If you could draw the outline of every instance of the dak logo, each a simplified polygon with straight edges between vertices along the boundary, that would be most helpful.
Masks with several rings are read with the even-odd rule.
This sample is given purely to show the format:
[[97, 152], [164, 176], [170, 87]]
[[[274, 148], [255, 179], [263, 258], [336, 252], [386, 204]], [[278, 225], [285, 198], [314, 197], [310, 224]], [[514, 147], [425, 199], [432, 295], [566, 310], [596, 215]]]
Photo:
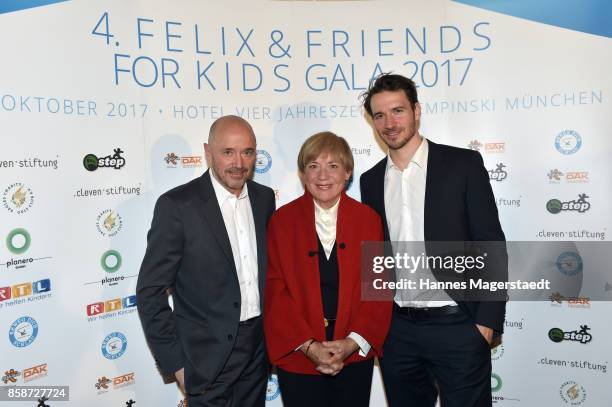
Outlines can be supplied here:
[[10, 185], [3, 192], [3, 206], [10, 212], [20, 214], [27, 212], [32, 207], [34, 200], [34, 195], [31, 189], [25, 186], [23, 183], [18, 182]]
[[21, 374], [22, 373], [14, 369], [9, 369], [11, 370], [5, 371], [5, 375], [4, 376], [3, 375], [1, 380], [6, 384], [11, 383], [16, 383], [18, 378]]
[[482, 143], [481, 143], [477, 140], [473, 140], [468, 143], [468, 148], [475, 151], [480, 151], [481, 146], [482, 148]]
[[272, 158], [270, 154], [265, 150], [257, 150], [255, 169], [255, 173], [263, 173], [268, 172], [272, 165]]
[[95, 387], [99, 392], [104, 392], [108, 391], [111, 380], [109, 379], [105, 376], [98, 378], [97, 384], [96, 382]]
[[111, 168], [118, 169], [122, 168], [125, 164], [125, 159], [120, 155], [125, 152], [119, 148], [115, 148], [113, 156], [109, 155], [105, 157], [98, 158], [95, 154], [87, 154], [83, 160], [83, 164], [86, 170], [91, 172], [96, 170], [99, 168]]
[[99, 233], [103, 236], [114, 237], [122, 228], [122, 218], [118, 213], [113, 211], [109, 209], [106, 209], [98, 215], [96, 222], [96, 227]]
[[35, 319], [28, 316], [24, 316], [14, 321], [9, 330], [9, 339], [14, 346], [20, 348], [27, 347], [36, 339], [38, 332], [38, 325]]
[[571, 341], [578, 342], [582, 344], [586, 344], [592, 341], [592, 335], [588, 331], [591, 329], [586, 325], [581, 325], [580, 330], [570, 331], [565, 332], [559, 328], [553, 328], [549, 330], [548, 335], [549, 339], [554, 342], [557, 343], [564, 341]]
[[576, 131], [572, 130], [564, 130], [557, 135], [555, 139], [555, 147], [561, 154], [568, 155], [574, 154], [576, 152], [580, 149], [582, 142], [581, 137]]
[[178, 162], [180, 159], [180, 157], [174, 153], [168, 153], [164, 158], [164, 160], [169, 168], [174, 168], [177, 166]]
[[119, 332], [112, 332], [104, 338], [101, 346], [101, 350], [104, 357], [108, 359], [112, 360], [116, 359], [120, 357], [125, 353], [127, 346], [127, 341], [126, 336]]
[[508, 175], [507, 171], [503, 170], [506, 166], [502, 163], [497, 163], [495, 169], [488, 170], [490, 180], [492, 180], [500, 182], [506, 179]]
[[563, 401], [567, 404], [574, 406], [580, 405], [585, 401], [586, 397], [586, 392], [583, 386], [574, 381], [568, 381], [563, 383], [560, 389], [560, 396]]
[[587, 211], [591, 208], [591, 204], [587, 200], [588, 196], [584, 193], [578, 195], [580, 199], [563, 202], [557, 199], [552, 199], [548, 201], [546, 205], [546, 209], [552, 214], [557, 214], [563, 211], [574, 211], [579, 213], [583, 213]]

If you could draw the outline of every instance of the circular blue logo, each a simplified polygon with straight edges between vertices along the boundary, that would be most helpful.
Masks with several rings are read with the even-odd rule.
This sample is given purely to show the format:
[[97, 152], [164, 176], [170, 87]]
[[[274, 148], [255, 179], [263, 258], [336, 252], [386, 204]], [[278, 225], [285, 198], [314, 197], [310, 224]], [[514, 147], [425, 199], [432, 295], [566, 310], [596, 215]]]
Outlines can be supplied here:
[[120, 357], [125, 353], [127, 346], [127, 341], [126, 336], [119, 332], [112, 332], [104, 338], [101, 347], [102, 353], [105, 358], [112, 360], [116, 359]]
[[568, 276], [573, 276], [582, 273], [583, 269], [583, 263], [581, 258], [578, 253], [574, 252], [564, 252], [559, 255], [556, 261], [556, 265], [559, 271], [560, 272]]
[[23, 316], [13, 322], [9, 330], [9, 339], [15, 347], [21, 348], [29, 346], [36, 338], [38, 334], [38, 325], [35, 319], [28, 316]]
[[274, 374], [273, 374], [269, 377], [266, 390], [266, 401], [270, 401], [274, 400], [280, 396], [280, 390], [278, 380], [276, 375]]
[[576, 131], [572, 130], [564, 130], [557, 135], [555, 139], [555, 146], [557, 150], [561, 153], [565, 155], [569, 155], [573, 154], [579, 150], [581, 146], [582, 142], [581, 137]]
[[272, 164], [272, 158], [270, 154], [265, 150], [257, 150], [255, 169], [255, 173], [265, 173], [271, 168]]

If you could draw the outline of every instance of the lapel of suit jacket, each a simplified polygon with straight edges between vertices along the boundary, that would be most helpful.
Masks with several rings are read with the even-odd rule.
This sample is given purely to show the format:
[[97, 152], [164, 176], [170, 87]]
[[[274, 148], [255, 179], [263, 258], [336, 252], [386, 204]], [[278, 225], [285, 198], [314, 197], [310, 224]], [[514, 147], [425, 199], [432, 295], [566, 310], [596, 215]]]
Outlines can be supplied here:
[[204, 209], [203, 213], [205, 218], [208, 223], [213, 234], [227, 259], [236, 272], [236, 268], [229, 238], [222, 215], [214, 190], [210, 177], [211, 177], [210, 170], [207, 170], [200, 178], [200, 188], [198, 189], [200, 196], [204, 203]]
[[262, 292], [265, 282], [265, 269], [267, 253], [266, 228], [266, 209], [262, 203], [262, 199], [258, 196], [259, 192], [255, 187], [253, 181], [249, 180], [247, 181], [248, 189], [248, 194], [252, 210], [255, 227], [258, 265], [258, 279], [260, 292]]
[[385, 240], [390, 240], [390, 235], [386, 215], [384, 194], [385, 178], [388, 157], [384, 157], [374, 168], [373, 180], [375, 180], [374, 184], [369, 187], [372, 189], [372, 203], [373, 207], [380, 215], [382, 219]]
[[444, 164], [442, 155], [438, 145], [428, 140], [429, 153], [428, 151], [425, 199], [424, 207], [424, 235], [425, 241], [429, 241], [433, 240], [435, 229], [438, 225], [436, 222], [436, 212], [435, 208], [442, 197], [440, 195], [441, 191], [439, 181], [442, 175]]

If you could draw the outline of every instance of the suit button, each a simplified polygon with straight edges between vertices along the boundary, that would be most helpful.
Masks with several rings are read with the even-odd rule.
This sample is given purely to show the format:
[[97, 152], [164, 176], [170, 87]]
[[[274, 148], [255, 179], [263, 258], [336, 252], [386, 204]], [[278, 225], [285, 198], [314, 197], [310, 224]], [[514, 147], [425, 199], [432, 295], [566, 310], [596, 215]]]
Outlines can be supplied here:
[[234, 308], [239, 308], [239, 303], [238, 302], [234, 302], [233, 304]]
[[232, 341], [233, 339], [233, 335], [229, 334], [228, 337], [227, 335], [228, 341]]

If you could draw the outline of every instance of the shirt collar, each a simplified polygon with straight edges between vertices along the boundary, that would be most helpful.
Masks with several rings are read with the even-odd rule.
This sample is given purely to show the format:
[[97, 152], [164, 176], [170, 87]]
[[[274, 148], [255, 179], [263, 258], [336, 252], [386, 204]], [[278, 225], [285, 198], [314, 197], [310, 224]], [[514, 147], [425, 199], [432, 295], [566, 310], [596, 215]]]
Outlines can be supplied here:
[[248, 190], [247, 183], [245, 183], [241, 192], [239, 196], [237, 197], [232, 193], [225, 188], [217, 179], [214, 174], [214, 171], [211, 167], [210, 172], [210, 176], [214, 191], [220, 207], [229, 199], [233, 198], [242, 199], [248, 196]]
[[319, 205], [318, 206], [317, 202], [313, 199], [315, 207], [315, 215], [316, 219], [319, 219], [325, 216], [331, 217], [332, 219], [336, 219], [339, 205], [339, 203], [342, 198], [340, 197], [336, 203], [331, 207], [327, 209], [323, 208]]
[[[427, 168], [428, 150], [428, 144], [427, 139], [423, 137], [421, 143], [415, 152], [410, 162], [415, 164], [417, 166], [423, 171], [426, 172]], [[393, 162], [388, 152], [387, 154], [387, 171], [391, 168], [399, 169]]]

